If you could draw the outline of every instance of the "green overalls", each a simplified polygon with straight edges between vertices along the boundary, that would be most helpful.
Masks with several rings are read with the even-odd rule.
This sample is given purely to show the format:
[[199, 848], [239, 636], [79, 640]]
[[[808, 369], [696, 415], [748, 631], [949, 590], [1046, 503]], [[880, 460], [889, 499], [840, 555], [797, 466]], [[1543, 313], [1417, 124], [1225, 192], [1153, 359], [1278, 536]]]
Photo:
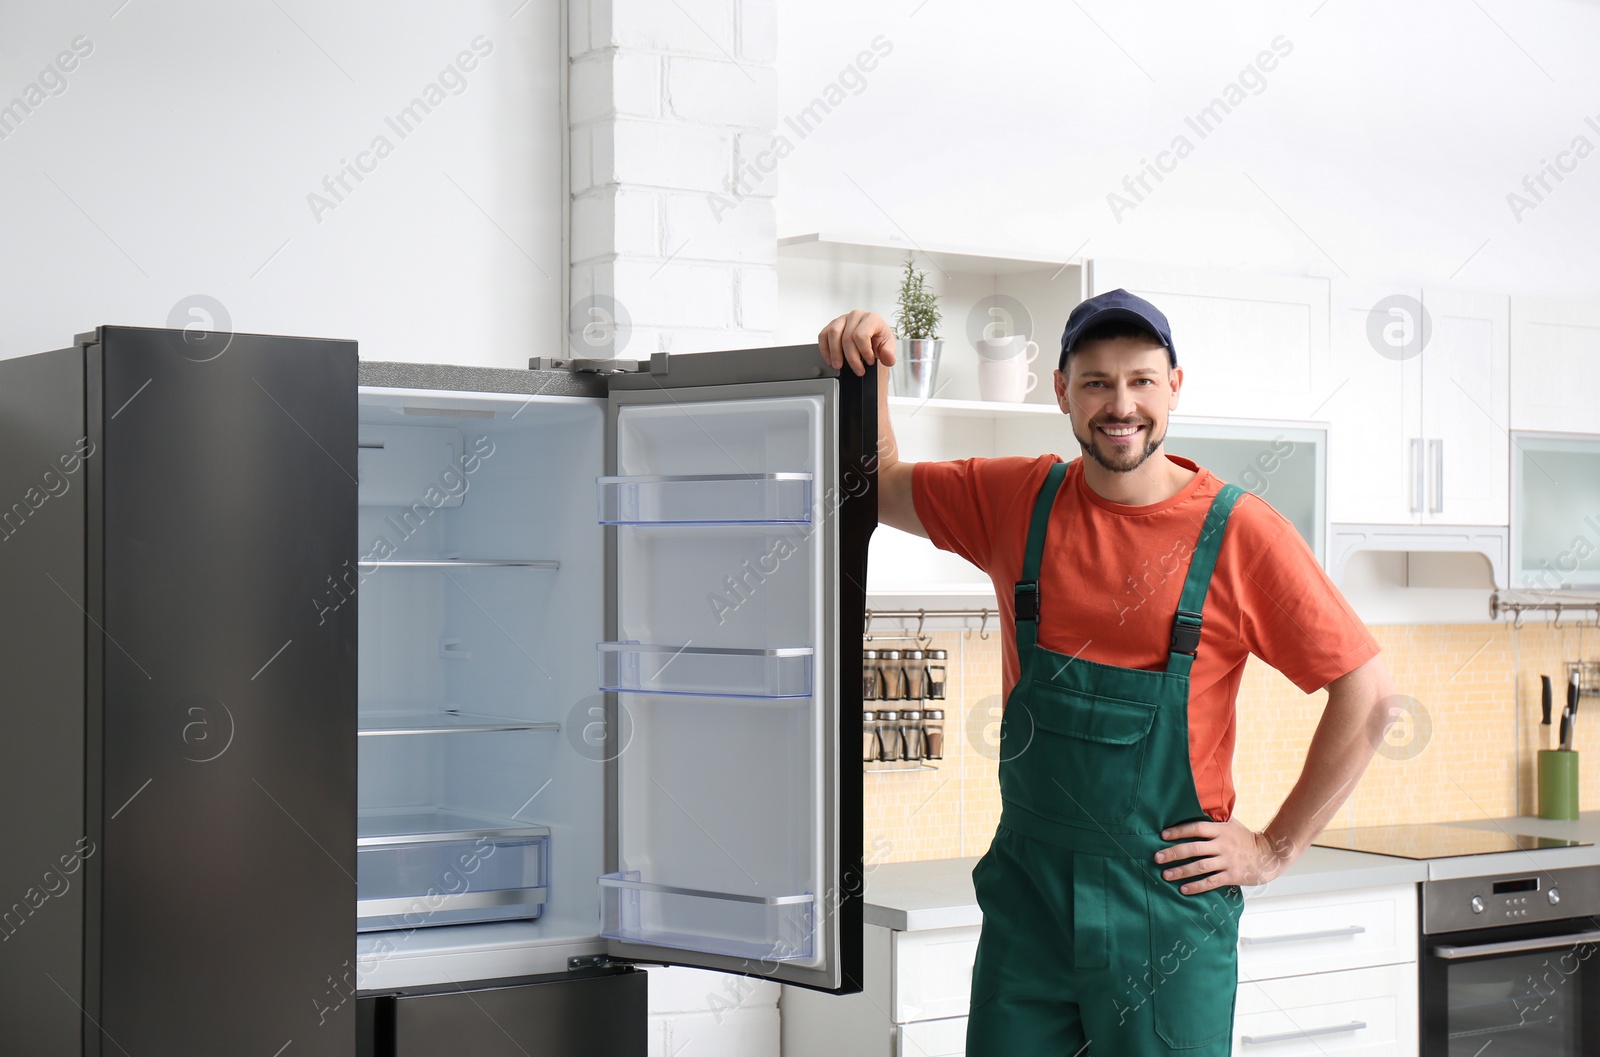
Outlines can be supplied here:
[[[999, 774], [1003, 811], [993, 844], [971, 872], [984, 921], [973, 974], [966, 1057], [1131, 1057], [1175, 1053], [1193, 1057], [1226, 1057], [1231, 1047], [1241, 889], [1231, 884], [1194, 896], [1178, 890], [1199, 877], [1167, 881], [1160, 872], [1180, 863], [1155, 863], [1154, 852], [1180, 842], [1161, 839], [1164, 827], [1208, 818], [1200, 804], [1190, 763], [1188, 732], [1189, 673], [1200, 638], [1203, 605], [1227, 519], [1242, 490], [1226, 484], [1208, 510], [1181, 595], [1165, 671], [1122, 668], [1053, 652], [1038, 645], [1039, 575], [1050, 512], [1068, 464], [1051, 468], [1034, 506], [1015, 609], [1020, 676], [1002, 714]], [[1048, 599], [1057, 615], [1078, 600]]]

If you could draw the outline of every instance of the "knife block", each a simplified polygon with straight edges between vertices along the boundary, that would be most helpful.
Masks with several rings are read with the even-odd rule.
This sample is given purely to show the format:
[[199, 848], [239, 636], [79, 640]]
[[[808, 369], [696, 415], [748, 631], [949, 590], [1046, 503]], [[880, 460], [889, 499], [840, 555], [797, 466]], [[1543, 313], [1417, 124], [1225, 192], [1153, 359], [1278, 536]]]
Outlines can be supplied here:
[[1539, 819], [1576, 820], [1579, 816], [1579, 753], [1575, 751], [1551, 750], [1537, 750], [1537, 783], [1538, 795], [1537, 812]]

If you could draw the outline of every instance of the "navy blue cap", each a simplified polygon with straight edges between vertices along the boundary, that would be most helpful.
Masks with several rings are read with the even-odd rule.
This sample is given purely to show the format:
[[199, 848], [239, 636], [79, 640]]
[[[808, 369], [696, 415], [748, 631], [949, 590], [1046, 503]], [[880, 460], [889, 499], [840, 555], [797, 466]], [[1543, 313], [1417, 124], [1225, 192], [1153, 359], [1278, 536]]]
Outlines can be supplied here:
[[1098, 324], [1113, 321], [1126, 321], [1142, 328], [1167, 349], [1171, 366], [1176, 367], [1176, 357], [1168, 322], [1164, 314], [1151, 303], [1121, 288], [1117, 288], [1091, 297], [1078, 304], [1070, 313], [1062, 338], [1058, 369], [1064, 369], [1066, 354], [1074, 349], [1082, 335]]

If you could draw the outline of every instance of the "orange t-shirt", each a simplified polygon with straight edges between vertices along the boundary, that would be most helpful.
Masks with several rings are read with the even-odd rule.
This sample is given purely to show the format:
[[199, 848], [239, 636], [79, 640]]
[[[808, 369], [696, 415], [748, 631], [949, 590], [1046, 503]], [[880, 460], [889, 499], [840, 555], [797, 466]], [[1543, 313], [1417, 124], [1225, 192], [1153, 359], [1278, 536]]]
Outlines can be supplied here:
[[[1235, 799], [1231, 767], [1236, 736], [1235, 700], [1247, 655], [1253, 652], [1309, 694], [1378, 655], [1378, 644], [1327, 576], [1292, 524], [1256, 495], [1246, 493], [1236, 504], [1227, 523], [1202, 615], [1202, 639], [1191, 671], [1188, 727], [1191, 764], [1201, 806], [1217, 822], [1231, 817]], [[1154, 505], [1130, 506], [1109, 502], [1086, 485], [1081, 458], [1071, 463], [1052, 510], [1040, 572], [1039, 644], [1049, 650], [1121, 667], [1161, 670], [1167, 665], [1171, 625], [1204, 517], [1224, 482], [1187, 459], [1167, 455], [1174, 463], [1198, 472], [1176, 495]], [[914, 506], [934, 545], [960, 555], [988, 573], [995, 585], [1004, 635], [1003, 694], [1007, 697], [1020, 676], [1012, 603], [1035, 499], [1056, 455], [916, 463], [912, 476]]]

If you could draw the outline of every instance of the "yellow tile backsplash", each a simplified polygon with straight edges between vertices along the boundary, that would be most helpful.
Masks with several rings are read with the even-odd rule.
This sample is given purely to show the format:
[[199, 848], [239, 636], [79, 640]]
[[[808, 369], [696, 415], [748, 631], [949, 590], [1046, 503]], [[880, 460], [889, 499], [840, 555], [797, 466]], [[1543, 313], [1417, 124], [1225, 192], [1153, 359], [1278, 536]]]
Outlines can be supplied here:
[[[1600, 658], [1600, 633], [1594, 627], [1498, 623], [1372, 626], [1398, 694], [1414, 699], [1329, 827], [1446, 821], [1535, 813], [1534, 754], [1544, 736], [1554, 746], [1563, 694], [1564, 661]], [[981, 855], [987, 847], [1000, 813], [997, 768], [1001, 640], [992, 629], [985, 640], [976, 631], [932, 633], [930, 646], [949, 652], [949, 698], [946, 710], [946, 757], [937, 770], [865, 774], [865, 853], [870, 863]], [[1327, 694], [1304, 695], [1277, 671], [1252, 657], [1247, 665], [1237, 703], [1238, 736], [1233, 767], [1237, 799], [1234, 816], [1256, 829], [1266, 824], [1297, 779]], [[1581, 805], [1600, 808], [1600, 698], [1582, 701], [1573, 747], [1581, 753]], [[1540, 673], [1551, 674], [1557, 686], [1552, 726], [1539, 725]], [[876, 645], [895, 649], [911, 643], [875, 635]]]

